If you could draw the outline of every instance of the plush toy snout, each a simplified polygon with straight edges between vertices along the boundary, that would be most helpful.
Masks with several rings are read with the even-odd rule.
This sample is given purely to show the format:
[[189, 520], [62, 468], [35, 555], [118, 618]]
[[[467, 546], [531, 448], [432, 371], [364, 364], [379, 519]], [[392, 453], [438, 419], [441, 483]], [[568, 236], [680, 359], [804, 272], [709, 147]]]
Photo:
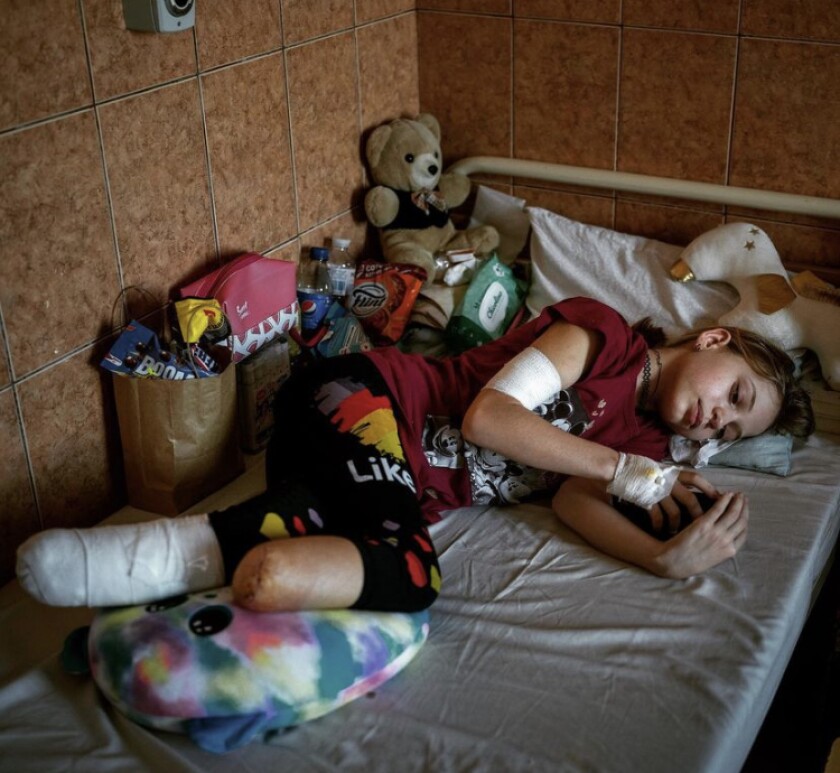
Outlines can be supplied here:
[[405, 160], [409, 165], [410, 190], [434, 189], [437, 185], [440, 179], [441, 171], [439, 160], [434, 153], [424, 153], [416, 157], [408, 153]]

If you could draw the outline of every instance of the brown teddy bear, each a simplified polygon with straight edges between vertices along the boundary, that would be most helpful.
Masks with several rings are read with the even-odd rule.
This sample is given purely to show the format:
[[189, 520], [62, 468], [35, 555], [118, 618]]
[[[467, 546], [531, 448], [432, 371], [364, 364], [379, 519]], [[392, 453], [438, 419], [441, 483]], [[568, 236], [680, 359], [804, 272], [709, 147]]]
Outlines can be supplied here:
[[435, 255], [449, 250], [469, 249], [479, 256], [489, 254], [499, 243], [499, 233], [491, 226], [483, 226], [457, 231], [449, 215], [449, 209], [463, 203], [469, 194], [471, 183], [466, 176], [455, 173], [443, 174], [439, 123], [431, 114], [421, 114], [416, 120], [398, 119], [376, 128], [366, 142], [366, 157], [375, 186], [368, 191], [365, 198], [365, 211], [369, 222], [380, 229], [380, 241], [386, 262], [416, 265], [426, 271], [426, 285], [432, 284], [435, 277]]

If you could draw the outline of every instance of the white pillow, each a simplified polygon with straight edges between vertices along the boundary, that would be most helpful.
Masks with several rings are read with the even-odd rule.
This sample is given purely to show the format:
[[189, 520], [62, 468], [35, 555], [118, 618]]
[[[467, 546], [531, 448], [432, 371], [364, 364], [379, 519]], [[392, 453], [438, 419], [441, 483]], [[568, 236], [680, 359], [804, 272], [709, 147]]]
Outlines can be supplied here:
[[670, 278], [669, 269], [679, 258], [684, 248], [658, 241], [581, 223], [541, 208], [529, 207], [528, 212], [532, 229], [530, 246], [532, 267], [532, 277], [526, 304], [531, 315], [536, 315], [545, 306], [569, 297], [587, 296], [610, 305], [632, 324], [649, 315], [671, 338], [693, 329], [717, 325], [716, 320], [738, 303], [739, 295], [730, 285], [718, 282], [679, 283]]
[[479, 184], [469, 227], [474, 227], [482, 224], [495, 226], [501, 239], [496, 252], [502, 262], [509, 265], [514, 261], [526, 245], [530, 226], [528, 216], [525, 211], [525, 200]]

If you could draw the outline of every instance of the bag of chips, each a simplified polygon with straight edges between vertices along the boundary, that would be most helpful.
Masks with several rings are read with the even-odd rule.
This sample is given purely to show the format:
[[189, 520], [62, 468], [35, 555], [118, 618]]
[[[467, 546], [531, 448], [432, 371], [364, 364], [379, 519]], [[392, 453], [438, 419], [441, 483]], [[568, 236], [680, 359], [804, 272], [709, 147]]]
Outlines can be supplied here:
[[358, 265], [353, 288], [349, 301], [349, 309], [361, 323], [368, 336], [377, 345], [396, 343], [402, 335], [408, 322], [412, 309], [425, 279], [425, 272], [417, 266], [400, 264], [386, 264], [370, 262], [363, 262]]

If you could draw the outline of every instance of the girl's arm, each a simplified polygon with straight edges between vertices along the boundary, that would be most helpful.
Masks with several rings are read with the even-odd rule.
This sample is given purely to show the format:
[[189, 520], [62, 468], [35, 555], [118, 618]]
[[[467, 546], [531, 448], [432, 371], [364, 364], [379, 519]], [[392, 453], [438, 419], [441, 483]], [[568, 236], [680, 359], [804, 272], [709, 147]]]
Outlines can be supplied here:
[[[720, 496], [705, 514], [700, 515], [688, 527], [666, 542], [662, 542], [638, 528], [610, 505], [610, 500], [603, 484], [582, 478], [570, 478], [560, 488], [551, 503], [560, 520], [601, 551], [618, 559], [634, 564], [662, 577], [685, 578], [702, 572], [734, 556], [746, 540], [749, 511], [748, 504], [744, 495], [730, 493]], [[686, 481], [694, 482], [699, 477], [692, 473], [682, 473]]]
[[[619, 457], [618, 452], [594, 442], [570, 434], [554, 426], [526, 408], [515, 398], [494, 389], [482, 389], [466, 413], [462, 426], [463, 437], [475, 445], [493, 450], [520, 463], [547, 471], [582, 476], [605, 482], [613, 480]], [[572, 387], [589, 368], [603, 345], [599, 333], [562, 321], [554, 322], [532, 345], [548, 357], [559, 374], [563, 388]]]

